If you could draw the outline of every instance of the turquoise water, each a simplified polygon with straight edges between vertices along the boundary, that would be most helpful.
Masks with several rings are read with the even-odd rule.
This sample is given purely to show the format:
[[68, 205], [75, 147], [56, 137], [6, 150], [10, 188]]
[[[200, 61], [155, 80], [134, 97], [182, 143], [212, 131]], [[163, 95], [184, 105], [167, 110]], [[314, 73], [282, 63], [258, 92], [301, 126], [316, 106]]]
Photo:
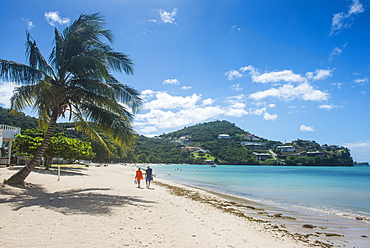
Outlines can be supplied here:
[[210, 167], [210, 165], [154, 165], [153, 168], [158, 177], [176, 182], [195, 186], [265, 204], [290, 210], [307, 211], [315, 211], [344, 216], [363, 217], [370, 220], [370, 166], [338, 167], [275, 166], [245, 166], [219, 165], [216, 167]]

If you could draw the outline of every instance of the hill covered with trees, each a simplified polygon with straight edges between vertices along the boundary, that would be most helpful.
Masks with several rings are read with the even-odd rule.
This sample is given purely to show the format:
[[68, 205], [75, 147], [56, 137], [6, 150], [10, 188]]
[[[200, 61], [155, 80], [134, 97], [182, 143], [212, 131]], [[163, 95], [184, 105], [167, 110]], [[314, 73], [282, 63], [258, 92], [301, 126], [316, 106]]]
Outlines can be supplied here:
[[[56, 133], [63, 132], [69, 137], [79, 139], [83, 141], [90, 142], [96, 155], [93, 161], [100, 162], [131, 162], [154, 163], [217, 164], [250, 165], [311, 165], [352, 166], [353, 162], [349, 149], [345, 147], [322, 145], [310, 140], [298, 140], [284, 144], [279, 141], [275, 141], [260, 137], [238, 127], [233, 123], [223, 120], [212, 121], [183, 128], [177, 131], [150, 138], [140, 135], [136, 139], [135, 146], [127, 150], [120, 149], [107, 137], [101, 134], [113, 154], [109, 155], [99, 142], [90, 140], [86, 134], [77, 132], [73, 123], [57, 123]], [[9, 114], [9, 110], [0, 108], [0, 120], [1, 124], [17, 126], [23, 129], [29, 129], [37, 126], [37, 119], [20, 113], [15, 116]]]
[[0, 124], [3, 124], [12, 126], [19, 127], [22, 129], [30, 129], [35, 128], [38, 126], [38, 122], [36, 118], [30, 116], [26, 116], [24, 113], [20, 112], [10, 113], [10, 111], [11, 110], [0, 107]]
[[260, 164], [269, 165], [329, 165], [333, 166], [340, 165], [352, 166], [353, 162], [349, 149], [344, 147], [336, 146], [321, 145], [312, 140], [296, 140], [291, 143], [283, 144], [278, 141], [269, 140], [252, 134], [244, 130], [225, 120], [221, 121], [217, 121], [204, 123], [184, 128], [180, 130], [152, 138], [140, 136], [137, 141], [134, 149], [134, 153], [138, 162], [167, 163], [199, 163], [245, 165], [256, 165]]

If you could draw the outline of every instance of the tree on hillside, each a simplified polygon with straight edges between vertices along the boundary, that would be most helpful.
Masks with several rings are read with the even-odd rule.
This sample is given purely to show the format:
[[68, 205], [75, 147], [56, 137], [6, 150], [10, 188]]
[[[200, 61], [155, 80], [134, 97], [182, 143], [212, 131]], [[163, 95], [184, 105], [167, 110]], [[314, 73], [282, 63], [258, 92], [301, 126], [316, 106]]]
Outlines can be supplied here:
[[22, 130], [27, 129], [35, 128], [38, 126], [38, 122], [36, 118], [30, 116], [26, 116], [24, 113], [18, 112], [13, 111], [13, 113], [10, 113], [10, 111], [11, 110], [0, 107], [0, 124], [10, 125], [11, 126], [20, 127]]
[[104, 144], [104, 142], [91, 124], [95, 123], [96, 127], [105, 132], [118, 146], [129, 146], [133, 143], [135, 136], [132, 126], [133, 114], [137, 112], [142, 102], [138, 92], [133, 88], [121, 83], [112, 75], [111, 71], [125, 72], [127, 74], [133, 74], [133, 63], [127, 55], [113, 50], [110, 44], [113, 40], [110, 30], [104, 29], [105, 19], [98, 14], [83, 14], [61, 33], [57, 28], [54, 32], [54, 45], [48, 62], [42, 55], [31, 35], [27, 32], [26, 53], [28, 64], [22, 64], [12, 61], [0, 59], [0, 78], [6, 81], [10, 81], [23, 84], [16, 89], [11, 101], [11, 110], [21, 110], [28, 106], [33, 106], [38, 113], [41, 125], [46, 130], [44, 138], [35, 155], [27, 165], [7, 180], [9, 184], [23, 183], [25, 179], [39, 162], [47, 148], [54, 131], [58, 118], [67, 116], [76, 123], [76, 128], [89, 134], [91, 138], [95, 138]]

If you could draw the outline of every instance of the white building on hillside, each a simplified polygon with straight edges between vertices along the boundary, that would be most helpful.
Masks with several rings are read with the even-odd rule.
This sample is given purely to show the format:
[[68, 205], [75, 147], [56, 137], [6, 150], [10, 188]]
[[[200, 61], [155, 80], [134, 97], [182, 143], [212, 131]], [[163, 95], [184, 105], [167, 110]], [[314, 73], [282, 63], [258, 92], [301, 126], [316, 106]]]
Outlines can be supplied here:
[[2, 164], [9, 165], [10, 163], [11, 156], [12, 144], [13, 140], [15, 140], [15, 136], [16, 134], [20, 134], [20, 128], [2, 124], [0, 124], [0, 164]]
[[220, 139], [228, 139], [230, 136], [227, 134], [219, 134], [218, 137]]
[[277, 146], [277, 149], [281, 151], [282, 152], [295, 152], [296, 150], [297, 149], [293, 146]]

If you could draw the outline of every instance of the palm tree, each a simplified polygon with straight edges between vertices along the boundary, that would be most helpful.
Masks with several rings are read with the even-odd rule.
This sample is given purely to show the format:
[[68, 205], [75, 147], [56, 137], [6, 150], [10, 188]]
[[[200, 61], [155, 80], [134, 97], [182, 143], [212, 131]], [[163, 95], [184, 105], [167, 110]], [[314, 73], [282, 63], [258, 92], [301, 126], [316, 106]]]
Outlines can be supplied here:
[[48, 60], [43, 57], [31, 35], [27, 33], [26, 51], [27, 65], [0, 59], [0, 79], [16, 82], [22, 84], [15, 90], [11, 100], [11, 109], [19, 111], [30, 105], [38, 112], [40, 124], [46, 130], [44, 140], [35, 155], [27, 165], [8, 179], [7, 183], [12, 184], [23, 183], [25, 179], [40, 161], [52, 137], [58, 118], [67, 116], [75, 123], [78, 130], [88, 133], [90, 137], [99, 140], [109, 150], [96, 130], [101, 130], [109, 136], [117, 144], [122, 147], [129, 147], [134, 142], [135, 133], [132, 127], [133, 116], [138, 110], [142, 103], [139, 93], [133, 88], [121, 83], [112, 75], [110, 71], [124, 72], [128, 74], [133, 74], [133, 63], [127, 55], [113, 50], [111, 46], [113, 40], [110, 30], [104, 29], [106, 21], [99, 13], [93, 14], [83, 14], [70, 26], [65, 29], [62, 33], [55, 29], [55, 37], [52, 51]]

